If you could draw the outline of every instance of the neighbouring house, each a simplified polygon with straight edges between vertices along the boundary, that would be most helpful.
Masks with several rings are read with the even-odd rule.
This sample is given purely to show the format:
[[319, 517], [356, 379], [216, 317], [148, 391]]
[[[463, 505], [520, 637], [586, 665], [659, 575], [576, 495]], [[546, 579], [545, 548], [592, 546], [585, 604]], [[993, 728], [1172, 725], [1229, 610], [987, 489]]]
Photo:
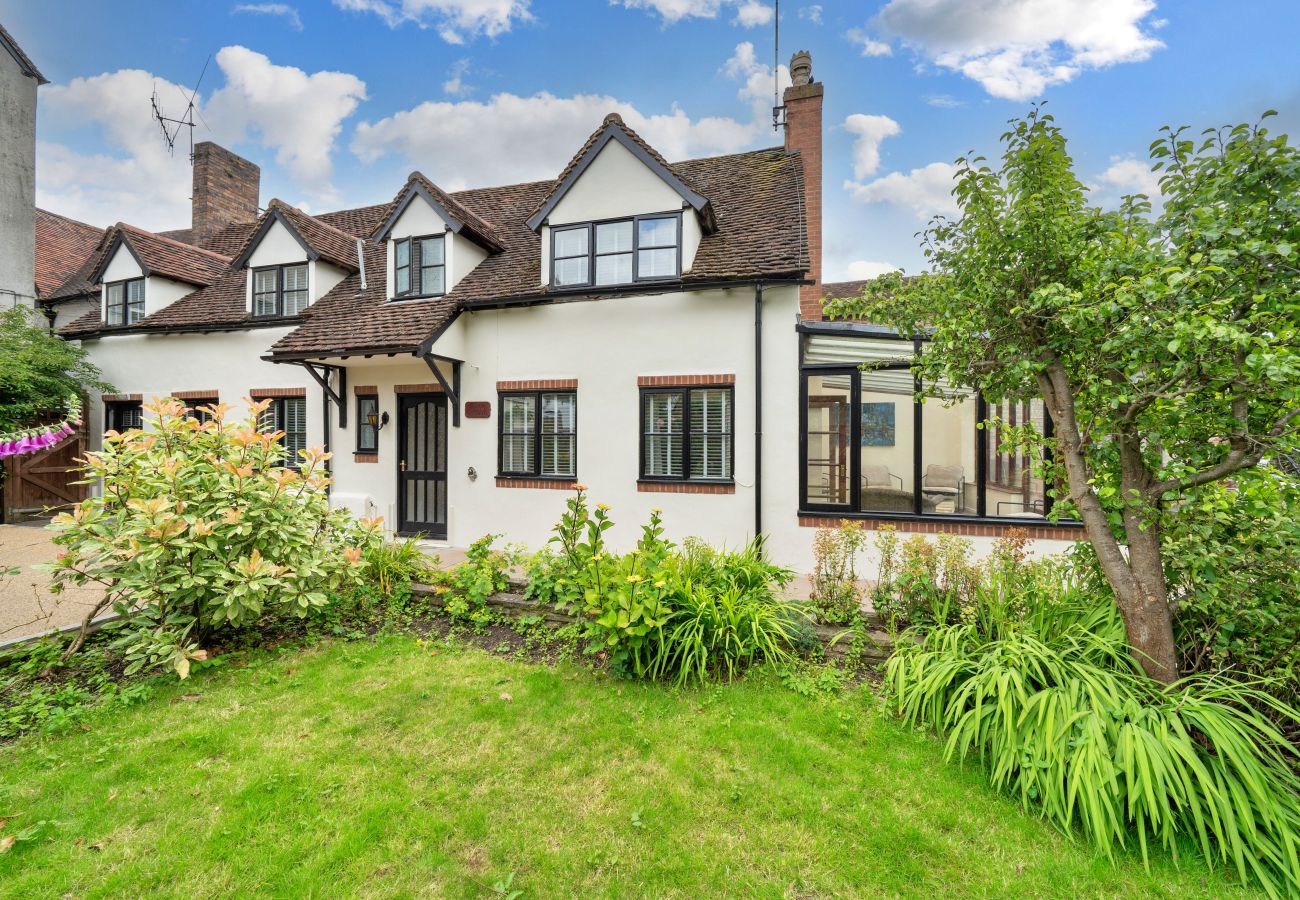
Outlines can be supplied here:
[[[622, 543], [630, 543], [652, 507], [661, 507], [671, 535], [739, 545], [761, 531], [778, 561], [806, 570], [811, 566], [811, 527], [851, 518], [922, 532], [955, 531], [982, 547], [1014, 525], [1051, 548], [1079, 533], [1068, 524], [1049, 524], [1046, 494], [1026, 458], [1001, 452], [995, 431], [975, 427], [992, 412], [979, 396], [917, 404], [908, 359], [919, 345], [866, 322], [822, 322], [821, 299], [857, 290], [852, 283], [821, 284], [821, 157], [823, 85], [813, 80], [808, 53], [793, 58], [782, 146], [671, 164], [616, 115], [608, 115], [553, 180], [449, 192], [415, 171], [386, 203], [313, 215], [275, 199], [260, 208], [258, 167], [213, 143], [196, 146], [192, 229], [157, 234], [119, 222], [73, 272], [69, 292], [94, 285], [94, 305], [59, 331], [81, 341], [119, 392], [91, 406], [97, 429], [140, 425], [145, 399], [169, 394], [192, 404], [270, 399], [264, 425], [283, 431], [289, 450], [320, 444], [332, 451], [333, 502], [365, 515], [382, 515], [392, 530], [462, 546], [487, 533], [541, 547], [576, 483], [614, 508]], [[1044, 420], [1040, 403], [997, 410], [1007, 423]]]
[[33, 306], [36, 297], [34, 268], [35, 206], [35, 125], [38, 87], [48, 82], [5, 28], [0, 25], [0, 134], [4, 135], [0, 143], [0, 311], [18, 305]]

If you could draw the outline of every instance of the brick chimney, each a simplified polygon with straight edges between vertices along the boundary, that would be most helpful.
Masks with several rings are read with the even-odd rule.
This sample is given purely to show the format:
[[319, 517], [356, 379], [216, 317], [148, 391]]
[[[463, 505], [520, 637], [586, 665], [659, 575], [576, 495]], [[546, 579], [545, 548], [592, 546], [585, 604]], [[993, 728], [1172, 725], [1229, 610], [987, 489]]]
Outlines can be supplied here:
[[195, 145], [192, 172], [192, 241], [201, 243], [223, 228], [234, 223], [251, 222], [257, 218], [260, 186], [260, 168], [255, 164], [212, 142], [202, 142]]
[[792, 55], [790, 66], [792, 85], [785, 90], [783, 101], [786, 108], [785, 146], [787, 150], [799, 150], [802, 161], [804, 180], [805, 207], [810, 261], [809, 277], [815, 284], [800, 286], [801, 319], [823, 319], [821, 303], [822, 235], [822, 128], [823, 84], [813, 82], [811, 53], [801, 50]]

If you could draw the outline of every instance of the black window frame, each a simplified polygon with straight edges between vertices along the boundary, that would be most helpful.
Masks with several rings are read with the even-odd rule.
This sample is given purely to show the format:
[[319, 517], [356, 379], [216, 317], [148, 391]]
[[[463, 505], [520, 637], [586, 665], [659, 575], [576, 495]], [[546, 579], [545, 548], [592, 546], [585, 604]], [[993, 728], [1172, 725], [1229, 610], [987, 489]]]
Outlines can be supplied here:
[[[377, 393], [358, 393], [356, 397], [356, 415], [357, 429], [355, 454], [377, 455], [379, 451], [378, 438], [379, 429], [377, 425], [371, 425], [368, 420], [368, 414], [365, 409], [365, 403], [373, 403], [374, 414], [379, 415], [379, 398]], [[364, 437], [368, 432], [374, 444], [370, 446], [365, 445]]]
[[[265, 434], [269, 431], [282, 431], [287, 438], [288, 431], [284, 426], [286, 417], [285, 408], [287, 403], [294, 402], [302, 404], [303, 438], [303, 450], [308, 446], [307, 439], [308, 428], [307, 423], [307, 406], [305, 397], [261, 398], [271, 400], [271, 404], [263, 411], [262, 416], [271, 415], [271, 429], [264, 428], [263, 421], [259, 419], [258, 430]], [[296, 470], [300, 469], [302, 460], [295, 451], [289, 450], [286, 446], [286, 452], [279, 465]]]
[[187, 410], [182, 414], [188, 418], [192, 418], [201, 424], [205, 424], [213, 419], [211, 414], [198, 408], [202, 406], [214, 406], [219, 403], [219, 395], [209, 395], [204, 397], [187, 399], [172, 397], [185, 406]]
[[[638, 481], [646, 483], [690, 483], [694, 484], [735, 485], [735, 439], [736, 413], [734, 384], [716, 383], [708, 384], [642, 386], [638, 393], [639, 453]], [[708, 432], [729, 437], [728, 476], [721, 478], [692, 477], [691, 440], [692, 431], [691, 422], [691, 393], [698, 391], [725, 391], [728, 397], [731, 426], [731, 432]], [[653, 394], [678, 394], [683, 396], [682, 407], [682, 429], [680, 434], [682, 467], [682, 476], [647, 474], [647, 437], [654, 436], [649, 432], [646, 417], [646, 397]]]
[[[284, 308], [285, 282], [284, 273], [287, 268], [303, 268], [307, 273], [307, 302], [303, 309], [304, 312], [311, 302], [310, 291], [310, 271], [308, 262], [295, 262], [268, 266], [262, 266], [251, 269], [251, 314], [253, 318], [279, 318], [300, 316], [303, 312], [285, 313]], [[259, 313], [257, 300], [259, 293], [257, 289], [257, 274], [269, 271], [276, 271], [275, 311], [270, 313]]]
[[[393, 257], [393, 300], [419, 299], [443, 296], [447, 293], [447, 276], [446, 265], [447, 249], [446, 232], [435, 234], [413, 235], [392, 241]], [[421, 241], [438, 240], [442, 246], [442, 263], [432, 266], [424, 265], [422, 260]], [[423, 292], [424, 269], [442, 269], [443, 290], [435, 292]], [[397, 273], [400, 268], [408, 269], [408, 291], [399, 293], [397, 289]], [[408, 259], [406, 266], [398, 266], [398, 248], [401, 244], [408, 246]]]
[[[136, 324], [145, 317], [146, 278], [142, 276], [135, 278], [125, 279], [105, 283], [105, 324], [110, 327], [123, 327]], [[111, 300], [111, 292], [114, 287], [120, 287], [122, 299], [118, 306], [122, 317], [120, 321], [113, 321], [113, 315], [114, 305]], [[140, 296], [138, 301], [131, 301], [129, 297], [130, 287], [134, 284], [140, 284]], [[138, 307], [138, 317], [133, 322], [130, 317], [132, 309]]]
[[[987, 509], [987, 469], [990, 453], [990, 433], [986, 425], [990, 408], [982, 393], [975, 391], [976, 412], [976, 470], [975, 474], [976, 506], [974, 513], [923, 512], [924, 435], [923, 404], [917, 397], [922, 387], [920, 377], [913, 373], [912, 415], [913, 419], [912, 480], [913, 508], [911, 512], [861, 510], [862, 460], [860, 451], [849, 455], [849, 498], [847, 504], [811, 503], [808, 498], [808, 386], [810, 377], [829, 375], [849, 375], [851, 379], [850, 409], [861, 409], [862, 376], [872, 371], [914, 369], [911, 361], [890, 362], [874, 365], [866, 371], [854, 364], [811, 364], [802, 362], [803, 345], [801, 340], [801, 362], [799, 374], [799, 512], [804, 514], [884, 520], [919, 520], [988, 525], [1023, 526], [1036, 523], [1037, 518], [991, 515]], [[1041, 513], [1043, 524], [1074, 526], [1082, 524], [1072, 519], [1050, 520], [1054, 504], [1051, 485], [1044, 482]], [[861, 446], [861, 414], [850, 417], [850, 446], [857, 449]], [[872, 339], [888, 339], [911, 345], [913, 356], [919, 357], [928, 341], [921, 339], [884, 338], [877, 334]], [[1044, 437], [1050, 440], [1054, 433], [1054, 425], [1044, 405], [1043, 413]]]
[[[682, 273], [683, 251], [683, 211], [677, 210], [603, 219], [586, 222], [550, 226], [550, 254], [549, 283], [550, 289], [558, 291], [618, 288], [643, 283], [662, 283], [680, 280]], [[614, 251], [598, 254], [596, 247], [596, 226], [625, 223], [632, 223], [632, 281], [606, 284], [596, 284], [596, 261], [599, 256], [620, 255], [628, 251]], [[641, 276], [639, 262], [640, 250], [669, 249], [670, 245], [640, 246], [640, 223], [644, 220], [653, 220], [674, 218], [676, 231], [676, 273], [665, 276]], [[557, 259], [564, 260], [585, 258], [587, 262], [587, 276], [584, 282], [561, 285], [556, 283], [556, 241], [559, 233], [586, 229], [587, 235], [587, 251], [585, 255], [564, 256]]]
[[[105, 431], [113, 430], [123, 433], [129, 429], [143, 429], [143, 403], [139, 400], [117, 400], [113, 401], [104, 401], [105, 415]], [[128, 411], [134, 412], [138, 423], [125, 425], [121, 420], [122, 414]]]
[[[505, 479], [519, 479], [570, 482], [577, 481], [578, 474], [578, 393], [576, 388], [498, 391], [498, 422], [497, 477]], [[544, 395], [572, 396], [573, 400], [573, 430], [567, 433], [559, 432], [554, 433], [571, 435], [573, 440], [573, 474], [543, 474], [542, 469], [542, 450], [544, 434], [542, 430], [542, 399]], [[508, 436], [531, 435], [533, 439], [532, 460], [532, 471], [507, 470], [505, 466], [504, 439], [507, 435], [505, 431], [505, 399], [529, 396], [534, 403], [533, 428], [531, 432], [510, 432]]]

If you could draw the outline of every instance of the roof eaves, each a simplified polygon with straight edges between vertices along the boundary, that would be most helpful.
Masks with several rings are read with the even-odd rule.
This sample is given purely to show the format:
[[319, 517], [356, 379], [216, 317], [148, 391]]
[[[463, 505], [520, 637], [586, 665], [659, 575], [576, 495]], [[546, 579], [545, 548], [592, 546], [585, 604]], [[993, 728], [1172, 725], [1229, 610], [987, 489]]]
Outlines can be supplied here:
[[35, 78], [38, 85], [48, 84], [49, 82], [4, 27], [0, 24], [0, 42], [16, 61], [25, 76]]
[[250, 235], [241, 251], [231, 263], [233, 270], [245, 267], [256, 248], [276, 222], [280, 223], [290, 234], [303, 250], [310, 261], [316, 261], [321, 256], [305, 239], [273, 201], [263, 215], [262, 221], [254, 232]]
[[465, 235], [489, 251], [497, 252], [504, 248], [485, 228], [478, 228], [463, 215], [453, 211], [426, 186], [424, 176], [415, 171], [408, 179], [390, 212], [371, 237], [374, 242], [382, 242], [417, 195], [426, 201], [450, 227], [454, 233]]

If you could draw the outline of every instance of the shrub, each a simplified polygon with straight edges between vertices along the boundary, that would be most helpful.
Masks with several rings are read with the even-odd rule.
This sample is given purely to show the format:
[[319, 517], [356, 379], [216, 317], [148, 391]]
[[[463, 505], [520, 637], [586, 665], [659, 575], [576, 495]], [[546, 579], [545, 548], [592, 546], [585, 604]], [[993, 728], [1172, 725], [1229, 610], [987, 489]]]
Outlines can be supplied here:
[[1204, 487], [1187, 497], [1173, 516], [1164, 534], [1166, 569], [1172, 595], [1176, 598], [1175, 630], [1183, 671], [1230, 671], [1246, 678], [1269, 678], [1273, 692], [1292, 703], [1300, 699], [1300, 531], [1300, 483], [1275, 470], [1261, 469], [1240, 474], [1235, 484], [1218, 483]]
[[813, 541], [814, 564], [812, 576], [812, 598], [820, 618], [825, 622], [835, 624], [847, 623], [860, 611], [861, 593], [857, 584], [856, 559], [866, 545], [867, 533], [860, 522], [845, 519], [838, 528], [818, 528]]
[[900, 641], [886, 668], [886, 684], [893, 703], [906, 720], [947, 734], [947, 757], [978, 753], [996, 784], [1063, 829], [1079, 828], [1109, 856], [1136, 842], [1145, 858], [1153, 841], [1177, 857], [1180, 841], [1194, 841], [1209, 862], [1232, 866], [1243, 880], [1255, 879], [1275, 896], [1300, 891], [1300, 778], [1296, 775], [1297, 753], [1271, 719], [1300, 722], [1300, 714], [1254, 687], [1215, 676], [1194, 676], [1167, 690], [1144, 676], [1128, 652], [1123, 624], [1112, 601], [1078, 588], [1085, 580], [1060, 560], [1026, 564], [1031, 573], [1011, 585], [1031, 594], [1008, 603], [1004, 580], [978, 591], [962, 622], [913, 628], [914, 641]]
[[901, 541], [893, 527], [886, 526], [878, 530], [875, 543], [880, 558], [877, 581], [872, 594], [873, 606], [891, 628], [900, 629], [909, 625], [943, 623], [956, 621], [964, 604], [969, 606], [980, 572], [970, 561], [972, 545], [969, 540], [950, 534], [940, 534], [933, 543], [921, 534]]
[[559, 552], [536, 556], [530, 566], [530, 594], [581, 616], [588, 640], [608, 654], [614, 670], [632, 676], [683, 682], [717, 676], [732, 678], [757, 659], [782, 660], [789, 656], [788, 647], [801, 614], [796, 606], [778, 597], [778, 591], [792, 579], [792, 572], [772, 564], [758, 540], [737, 552], [718, 551], [692, 539], [679, 549], [666, 540], [659, 510], [653, 510], [633, 551], [623, 555], [610, 552], [604, 536], [614, 525], [605, 504], [589, 508], [584, 490], [580, 488], [569, 500], [551, 541]]
[[116, 644], [128, 661], [127, 674], [151, 666], [168, 665], [184, 679], [193, 660], [205, 658], [208, 642], [221, 631], [258, 625], [282, 616], [302, 616], [329, 603], [334, 593], [358, 582], [364, 550], [379, 541], [379, 519], [354, 521], [346, 511], [330, 509], [324, 463], [328, 456], [315, 449], [300, 450], [302, 470], [286, 466], [279, 433], [260, 433], [256, 420], [268, 402], [252, 404], [250, 418], [232, 424], [225, 404], [205, 408], [210, 420], [200, 423], [175, 399], [151, 402], [150, 431], [107, 432], [102, 452], [87, 454], [86, 481], [102, 480], [102, 492], [53, 520], [54, 542], [64, 548], [52, 567], [55, 592], [68, 584], [96, 583], [105, 587], [106, 598], [87, 620], [111, 601], [121, 616]]
[[506, 590], [510, 583], [509, 570], [519, 561], [520, 555], [516, 547], [508, 546], [500, 550], [492, 548], [498, 535], [488, 534], [473, 542], [467, 550], [465, 561], [445, 572], [433, 574], [432, 578], [448, 596], [443, 608], [452, 619], [468, 622], [479, 628], [488, 625], [494, 618], [486, 603], [489, 596]]

